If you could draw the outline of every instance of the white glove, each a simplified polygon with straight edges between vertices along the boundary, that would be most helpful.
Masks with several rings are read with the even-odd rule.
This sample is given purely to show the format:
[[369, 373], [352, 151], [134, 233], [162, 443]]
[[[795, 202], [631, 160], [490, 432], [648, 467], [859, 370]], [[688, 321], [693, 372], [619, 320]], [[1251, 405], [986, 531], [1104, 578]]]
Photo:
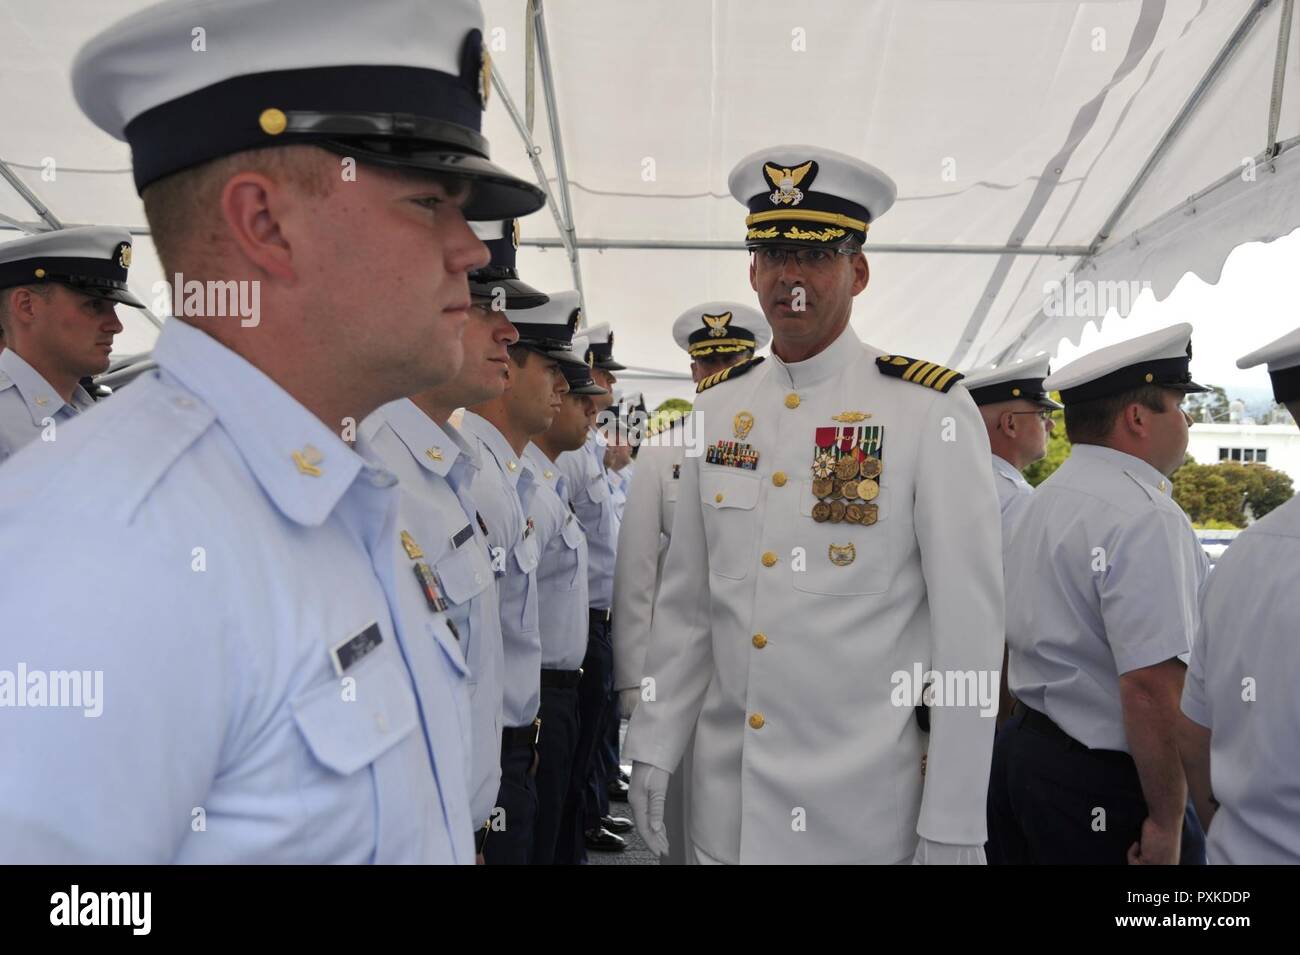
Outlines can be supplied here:
[[920, 836], [912, 865], [987, 865], [984, 847], [980, 845], [958, 845], [935, 842]]
[[667, 834], [663, 822], [666, 793], [671, 774], [653, 765], [634, 761], [631, 775], [628, 798], [639, 835], [651, 851], [660, 856], [667, 855], [669, 850]]
[[640, 700], [640, 687], [632, 687], [618, 690], [618, 702], [620, 715], [622, 719], [630, 719]]

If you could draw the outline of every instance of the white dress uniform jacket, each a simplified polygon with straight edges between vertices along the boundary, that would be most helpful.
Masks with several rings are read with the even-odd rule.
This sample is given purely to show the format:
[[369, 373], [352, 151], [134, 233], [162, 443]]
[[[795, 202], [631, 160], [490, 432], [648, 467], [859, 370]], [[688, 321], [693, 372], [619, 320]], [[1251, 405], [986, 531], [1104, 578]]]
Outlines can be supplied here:
[[1129, 752], [1119, 690], [1119, 675], [1176, 657], [1186, 659], [1196, 630], [1198, 592], [1207, 572], [1207, 561], [1184, 511], [1171, 499], [1171, 483], [1145, 460], [1102, 446], [1074, 444], [1070, 458], [1039, 487], [1019, 511], [1005, 550], [1007, 566], [1023, 569], [1007, 577], [1007, 633], [1009, 690], [1024, 704], [1050, 717], [1069, 735], [1089, 748]]
[[45, 444], [58, 439], [58, 427], [95, 404], [92, 398], [80, 384], [74, 390], [71, 404], [66, 403], [34, 368], [11, 348], [0, 352], [0, 462], [4, 461], [25, 445], [46, 435]]
[[383, 462], [398, 477], [402, 487], [428, 505], [437, 518], [436, 525], [404, 528], [418, 540], [426, 562], [436, 575], [448, 617], [468, 664], [472, 739], [467, 741], [470, 751], [470, 804], [475, 825], [481, 825], [490, 818], [500, 786], [504, 658], [496, 583], [490, 561], [487, 537], [469, 491], [482, 463], [454, 428], [443, 429], [407, 398], [383, 406], [361, 423], [361, 450]]
[[1300, 567], [1300, 499], [1293, 499], [1248, 528], [1231, 545], [1210, 574], [1204, 590], [1200, 628], [1184, 686], [1182, 710], [1191, 719], [1210, 730], [1212, 791], [1219, 804], [1207, 834], [1207, 853], [1210, 864], [1300, 864], [1300, 700], [1294, 689], [1300, 685], [1300, 592], [1295, 571]]
[[615, 690], [640, 687], [646, 650], [653, 621], [653, 610], [662, 579], [663, 562], [668, 550], [685, 452], [684, 446], [660, 445], [643, 445], [638, 453], [638, 468], [629, 490], [621, 524], [614, 578], [613, 637]]
[[[994, 722], [975, 705], [931, 708], [929, 736], [920, 731], [913, 706], [891, 702], [895, 674], [914, 670], [998, 671], [1003, 621], [1001, 562], [987, 434], [973, 402], [960, 386], [945, 394], [880, 373], [875, 360], [880, 354], [847, 329], [825, 351], [793, 365], [774, 358], [700, 395], [695, 410], [709, 443], [735, 439], [742, 412], [753, 418], [746, 439], [760, 454], [755, 471], [711, 463], [697, 456], [684, 461], [672, 537], [644, 670], [655, 681], [656, 699], [637, 706], [624, 750], [631, 758], [671, 772], [696, 728], [690, 807], [692, 843], [707, 855], [725, 863], [911, 861], [920, 836], [947, 844], [978, 845], [986, 838], [985, 804]], [[862, 424], [884, 427], [877, 523], [872, 526], [813, 521], [811, 483], [815, 433], [845, 411], [870, 415]]]
[[100, 712], [16, 702], [1, 710], [0, 765], [22, 769], [0, 773], [0, 852], [7, 862], [84, 863], [474, 862], [465, 770], [469, 718], [464, 659], [443, 615], [428, 609], [400, 544], [399, 531], [422, 517], [419, 502], [399, 492], [394, 474], [371, 465], [264, 374], [205, 334], [175, 319], [165, 324], [153, 352], [160, 368], [65, 427], [43, 454], [18, 455], [0, 471], [1, 658], [32, 673], [102, 674]]

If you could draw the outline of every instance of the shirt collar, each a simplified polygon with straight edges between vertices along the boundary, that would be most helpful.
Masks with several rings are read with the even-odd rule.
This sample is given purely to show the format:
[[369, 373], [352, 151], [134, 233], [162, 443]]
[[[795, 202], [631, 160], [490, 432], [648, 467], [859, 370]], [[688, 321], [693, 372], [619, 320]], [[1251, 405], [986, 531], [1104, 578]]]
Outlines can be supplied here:
[[1166, 496], [1172, 496], [1172, 481], [1147, 462], [1133, 455], [1105, 446], [1086, 444], [1073, 444], [1071, 451], [1071, 456], [1080, 456], [1085, 460], [1104, 462], [1131, 473], [1158, 492]]
[[363, 433], [370, 435], [385, 422], [424, 470], [450, 481], [466, 468], [476, 471], [482, 466], [479, 456], [453, 427], [443, 428], [409, 399], [400, 399], [382, 406], [363, 424]]
[[1029, 486], [1021, 471], [1005, 459], [994, 453], [992, 455], [994, 468], [996, 472], [1002, 474], [1018, 484]]
[[502, 433], [490, 421], [471, 411], [465, 410], [461, 429], [476, 436], [512, 487], [516, 487], [521, 473], [524, 468], [524, 463], [514, 451]]
[[66, 407], [74, 413], [86, 410], [94, 404], [94, 400], [79, 383], [75, 388], [71, 404], [65, 403], [52, 386], [30, 364], [10, 347], [0, 354], [0, 374], [6, 374], [13, 381], [31, 416], [34, 426], [40, 426], [45, 418], [53, 416]]
[[323, 524], [363, 470], [377, 487], [396, 483], [392, 475], [367, 463], [335, 433], [263, 372], [210, 336], [174, 318], [165, 323], [152, 353], [161, 370], [209, 406], [261, 486], [284, 516], [308, 527]]
[[781, 380], [792, 390], [806, 388], [837, 375], [862, 356], [864, 347], [849, 324], [830, 345], [817, 354], [803, 361], [790, 363], [783, 361], [773, 352], [770, 360]]

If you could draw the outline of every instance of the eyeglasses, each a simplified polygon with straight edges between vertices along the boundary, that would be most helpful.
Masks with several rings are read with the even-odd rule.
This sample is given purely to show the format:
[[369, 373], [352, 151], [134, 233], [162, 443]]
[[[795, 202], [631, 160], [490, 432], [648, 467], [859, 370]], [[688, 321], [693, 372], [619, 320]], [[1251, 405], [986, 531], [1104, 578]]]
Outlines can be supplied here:
[[1047, 422], [1052, 420], [1053, 411], [1049, 409], [1041, 409], [1034, 411], [1007, 412], [1012, 415], [1036, 415], [1042, 422]]
[[750, 249], [755, 265], [764, 270], [777, 270], [783, 267], [791, 256], [800, 268], [815, 271], [828, 269], [834, 261], [836, 255], [852, 256], [857, 254], [858, 250], [853, 248], [837, 247], [828, 249], [818, 248], [802, 248], [764, 246]]

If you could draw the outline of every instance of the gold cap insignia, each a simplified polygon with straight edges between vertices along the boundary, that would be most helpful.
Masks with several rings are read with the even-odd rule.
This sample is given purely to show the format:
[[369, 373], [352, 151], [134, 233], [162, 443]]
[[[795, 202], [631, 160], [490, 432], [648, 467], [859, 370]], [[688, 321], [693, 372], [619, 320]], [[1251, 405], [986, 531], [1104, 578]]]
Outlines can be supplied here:
[[512, 238], [513, 248], [517, 250], [520, 244], [521, 229], [519, 219], [514, 219], [512, 226]]
[[272, 136], [277, 136], [284, 132], [287, 127], [287, 116], [283, 111], [277, 108], [267, 108], [260, 113], [258, 120], [259, 125], [263, 132]]
[[478, 92], [481, 108], [486, 110], [492, 87], [492, 65], [491, 56], [485, 44], [482, 48], [478, 87]]
[[806, 180], [809, 186], [816, 175], [816, 163], [812, 160], [793, 167], [784, 167], [765, 162], [763, 169], [774, 189], [769, 198], [773, 205], [797, 205], [804, 199], [804, 193], [797, 187]]
[[714, 338], [725, 337], [727, 333], [727, 327], [732, 319], [732, 312], [726, 312], [719, 315], [702, 314], [702, 321], [710, 328], [709, 335]]
[[130, 267], [132, 260], [132, 246], [128, 243], [119, 243], [117, 251], [117, 257], [118, 263], [121, 268], [126, 269]]

